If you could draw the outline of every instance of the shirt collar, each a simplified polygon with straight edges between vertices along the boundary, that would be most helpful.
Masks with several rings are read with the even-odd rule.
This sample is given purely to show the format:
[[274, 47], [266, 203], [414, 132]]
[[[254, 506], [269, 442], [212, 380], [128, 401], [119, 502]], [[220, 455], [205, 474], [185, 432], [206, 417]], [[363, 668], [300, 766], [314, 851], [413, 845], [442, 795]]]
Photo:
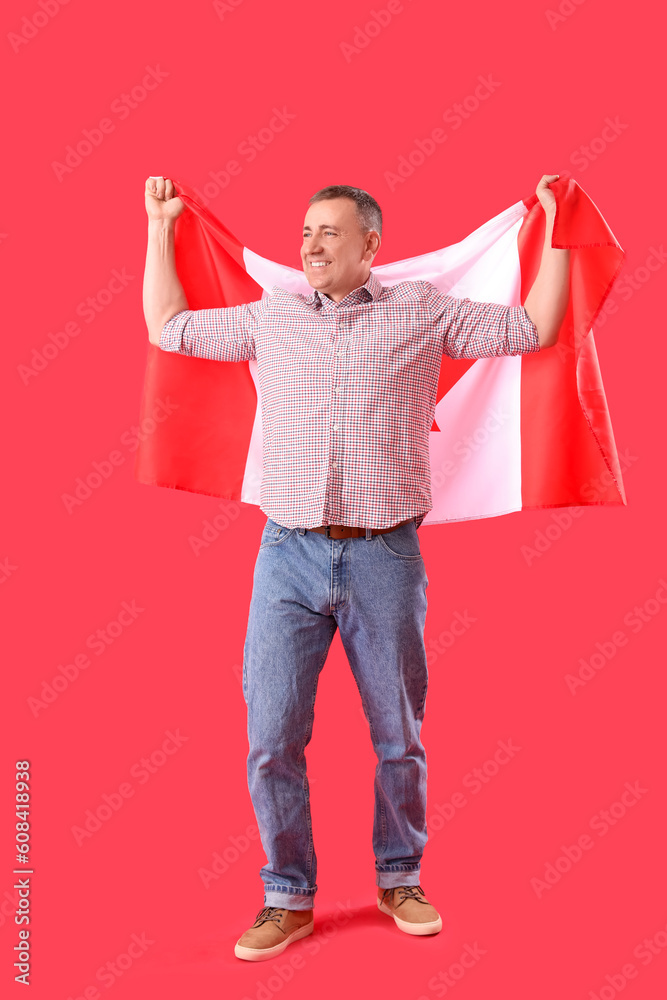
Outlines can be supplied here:
[[339, 305], [345, 302], [355, 303], [364, 301], [377, 300], [380, 296], [383, 290], [383, 286], [371, 270], [368, 278], [364, 285], [358, 287], [351, 292], [339, 303], [335, 303], [325, 295], [317, 290], [314, 290], [312, 298], [314, 305], [320, 307], [327, 302], [331, 305]]

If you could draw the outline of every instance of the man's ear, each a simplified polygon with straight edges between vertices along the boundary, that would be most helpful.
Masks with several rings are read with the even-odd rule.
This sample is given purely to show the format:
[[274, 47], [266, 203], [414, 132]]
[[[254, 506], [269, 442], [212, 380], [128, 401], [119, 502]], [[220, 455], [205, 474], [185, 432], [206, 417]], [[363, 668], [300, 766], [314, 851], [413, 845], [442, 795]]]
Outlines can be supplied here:
[[369, 254], [371, 259], [376, 255], [380, 248], [381, 240], [377, 231], [371, 231], [366, 234], [366, 249], [364, 255], [368, 260]]

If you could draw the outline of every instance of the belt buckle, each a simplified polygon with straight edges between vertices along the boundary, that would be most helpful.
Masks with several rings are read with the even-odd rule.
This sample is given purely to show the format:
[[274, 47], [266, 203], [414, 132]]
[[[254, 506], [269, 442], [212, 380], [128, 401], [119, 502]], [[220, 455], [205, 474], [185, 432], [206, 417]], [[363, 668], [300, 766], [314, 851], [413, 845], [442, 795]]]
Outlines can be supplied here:
[[328, 539], [332, 538], [331, 537], [330, 532], [330, 525], [325, 525], [324, 528], [325, 537]]

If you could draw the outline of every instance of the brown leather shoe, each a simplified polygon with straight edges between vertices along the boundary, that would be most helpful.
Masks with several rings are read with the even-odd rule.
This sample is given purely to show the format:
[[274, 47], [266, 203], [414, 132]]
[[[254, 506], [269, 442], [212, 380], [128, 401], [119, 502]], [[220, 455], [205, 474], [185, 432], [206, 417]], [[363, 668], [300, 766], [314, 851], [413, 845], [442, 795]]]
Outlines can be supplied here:
[[419, 886], [400, 886], [393, 889], [378, 889], [377, 905], [381, 911], [393, 917], [398, 927], [406, 933], [416, 935], [425, 935], [438, 933], [442, 928], [442, 921], [437, 911], [426, 899], [423, 889]]
[[253, 926], [242, 935], [237, 942], [234, 951], [237, 958], [252, 961], [260, 961], [275, 958], [291, 943], [312, 933], [314, 928], [314, 920], [313, 909], [301, 910], [290, 910], [286, 908], [264, 907], [259, 912]]

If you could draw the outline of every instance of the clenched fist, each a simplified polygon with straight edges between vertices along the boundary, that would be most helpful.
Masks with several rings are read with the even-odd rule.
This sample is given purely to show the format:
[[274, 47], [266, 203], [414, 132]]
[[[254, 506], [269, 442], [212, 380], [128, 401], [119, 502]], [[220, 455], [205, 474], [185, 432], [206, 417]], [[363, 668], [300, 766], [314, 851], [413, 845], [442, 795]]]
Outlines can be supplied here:
[[556, 199], [549, 185], [558, 179], [559, 175], [548, 174], [550, 175], [543, 175], [536, 188], [536, 194], [540, 203], [544, 209], [546, 213], [555, 213], [556, 207]]
[[145, 191], [145, 199], [146, 209], [149, 219], [170, 221], [176, 219], [186, 207], [182, 199], [175, 195], [173, 182], [169, 178], [159, 177], [150, 177], [146, 180]]

